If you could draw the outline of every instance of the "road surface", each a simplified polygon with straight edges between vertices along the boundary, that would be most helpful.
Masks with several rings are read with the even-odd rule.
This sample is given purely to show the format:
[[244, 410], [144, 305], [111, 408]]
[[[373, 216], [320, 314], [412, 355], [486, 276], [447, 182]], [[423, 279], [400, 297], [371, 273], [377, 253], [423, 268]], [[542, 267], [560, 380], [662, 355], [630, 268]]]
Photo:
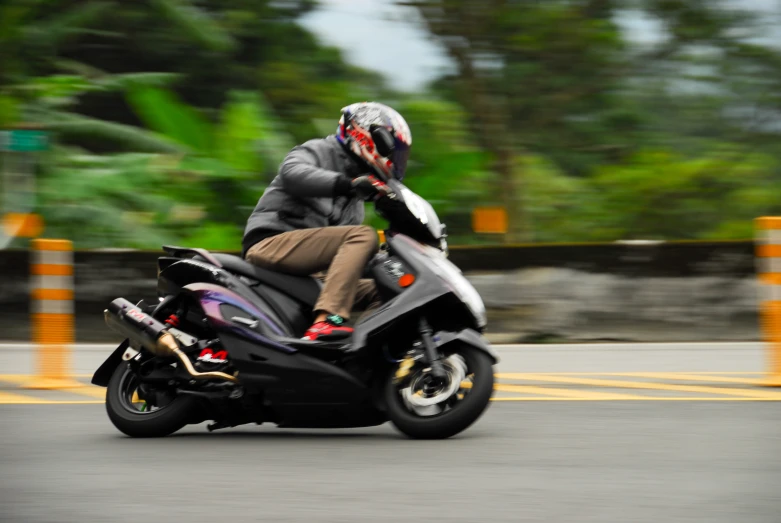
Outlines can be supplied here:
[[[257, 426], [207, 433], [203, 424], [162, 440], [131, 440], [118, 433], [107, 420], [97, 387], [66, 391], [33, 391], [20, 388], [34, 368], [27, 348], [0, 345], [0, 393], [11, 399], [0, 405], [0, 521], [33, 523], [266, 521], [273, 522], [313, 521], [346, 523], [416, 521], [422, 517], [452, 522], [643, 522], [778, 523], [781, 506], [781, 397], [781, 389], [763, 388], [764, 355], [760, 344], [723, 344], [531, 346], [501, 347], [497, 400], [476, 426], [449, 441], [419, 442], [404, 439], [391, 427], [338, 431], [292, 431]], [[72, 360], [76, 375], [87, 375], [103, 360], [108, 348], [77, 347]]]

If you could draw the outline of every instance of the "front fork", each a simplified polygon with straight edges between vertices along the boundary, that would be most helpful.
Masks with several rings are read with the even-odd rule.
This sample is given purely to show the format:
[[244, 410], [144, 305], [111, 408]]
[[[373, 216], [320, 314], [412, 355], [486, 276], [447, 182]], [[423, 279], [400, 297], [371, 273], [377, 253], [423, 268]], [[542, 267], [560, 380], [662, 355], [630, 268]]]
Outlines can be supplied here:
[[[421, 318], [419, 325], [421, 337], [424, 344], [424, 361], [430, 369], [430, 372], [433, 377], [439, 379], [444, 379], [447, 375], [441, 361], [441, 357], [432, 338], [433, 331], [425, 318]], [[427, 368], [424, 372], [428, 372]]]
[[[448, 375], [441, 361], [441, 355], [437, 349], [433, 339], [433, 331], [425, 318], [419, 319], [419, 330], [423, 346], [423, 352], [421, 359], [425, 366], [423, 372], [432, 378], [436, 381], [444, 380]], [[399, 367], [396, 372], [396, 381], [400, 383], [406, 380], [417, 358], [408, 355], [406, 358], [401, 361]], [[416, 342], [415, 345], [419, 346], [421, 342]]]

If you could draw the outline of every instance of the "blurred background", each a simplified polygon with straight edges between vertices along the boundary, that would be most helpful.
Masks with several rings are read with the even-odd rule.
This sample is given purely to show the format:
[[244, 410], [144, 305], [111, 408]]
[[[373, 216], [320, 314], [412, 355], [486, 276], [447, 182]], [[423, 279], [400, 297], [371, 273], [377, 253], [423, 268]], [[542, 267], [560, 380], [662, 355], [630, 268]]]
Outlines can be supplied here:
[[[407, 185], [430, 201], [448, 224], [451, 245], [502, 243], [609, 242], [617, 240], [723, 240], [752, 238], [753, 217], [781, 212], [781, 158], [778, 153], [781, 92], [781, 6], [778, 1], [654, 0], [502, 1], [178, 0], [6, 0], [0, 4], [0, 126], [4, 129], [2, 165], [3, 212], [41, 215], [44, 236], [72, 239], [76, 249], [113, 248], [157, 249], [165, 243], [238, 251], [246, 218], [288, 150], [299, 142], [335, 132], [340, 108], [353, 101], [377, 100], [394, 106], [409, 120], [414, 137]], [[507, 233], [484, 234], [473, 231], [473, 210], [486, 207], [506, 209]], [[25, 247], [26, 238], [15, 238], [6, 219], [4, 246]], [[384, 223], [369, 213], [367, 220], [379, 228]]]
[[[238, 252], [246, 220], [288, 151], [298, 143], [335, 133], [342, 106], [371, 99], [396, 107], [412, 126], [413, 144], [406, 184], [430, 201], [448, 227], [451, 256], [485, 299], [494, 340], [749, 340], [759, 338], [758, 293], [753, 242], [755, 217], [781, 214], [781, 1], [769, 0], [380, 1], [314, 0], [5, 0], [0, 3], [0, 243], [0, 314], [6, 339], [29, 339], [29, 240], [38, 236], [71, 240], [76, 251], [75, 268], [77, 339], [100, 341], [109, 334], [99, 314], [113, 298], [156, 299], [155, 260], [163, 243]], [[367, 205], [367, 222], [380, 230], [386, 225]]]
[[[779, 523], [779, 392], [763, 386], [770, 361], [781, 384], [781, 343], [762, 344], [760, 296], [781, 281], [776, 273], [761, 290], [756, 268], [754, 218], [781, 213], [781, 0], [0, 0], [0, 487], [0, 520], [27, 523], [133, 521], [313, 521], [347, 523], [419, 521], [518, 523], [523, 521]], [[113, 299], [156, 301], [156, 261], [163, 243], [239, 252], [246, 219], [288, 151], [302, 141], [335, 133], [342, 106], [361, 100], [381, 101], [399, 110], [411, 126], [413, 142], [406, 184], [430, 202], [448, 227], [450, 257], [481, 294], [489, 314], [486, 336], [500, 353], [498, 401], [464, 438], [425, 446], [400, 439], [387, 427], [330, 432], [251, 427], [209, 433], [195, 426], [180, 437], [134, 445], [118, 435], [105, 415], [103, 390], [34, 391], [20, 388], [50, 352], [38, 352], [31, 312], [38, 311], [29, 240], [41, 237], [73, 240], [75, 339], [71, 369], [84, 385], [121, 339], [105, 325], [102, 312]], [[385, 225], [367, 205], [367, 222], [381, 230]], [[780, 322], [764, 322], [779, 337]], [[781, 272], [773, 260], [765, 270]]]

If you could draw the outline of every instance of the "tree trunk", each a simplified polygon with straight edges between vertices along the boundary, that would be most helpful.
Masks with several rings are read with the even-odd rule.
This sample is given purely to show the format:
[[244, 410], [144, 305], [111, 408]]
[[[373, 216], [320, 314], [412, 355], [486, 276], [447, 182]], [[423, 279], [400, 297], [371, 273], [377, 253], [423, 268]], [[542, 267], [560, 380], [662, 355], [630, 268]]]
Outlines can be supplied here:
[[526, 243], [531, 241], [523, 198], [523, 188], [519, 186], [519, 180], [523, 179], [523, 174], [518, 172], [519, 168], [516, 164], [514, 151], [509, 148], [505, 148], [497, 155], [496, 170], [500, 178], [501, 200], [507, 214], [508, 222], [508, 228], [504, 238], [504, 243], [508, 244], [519, 243]]
[[448, 50], [458, 63], [465, 90], [462, 102], [472, 115], [478, 142], [494, 158], [493, 167], [498, 176], [496, 199], [505, 209], [508, 221], [508, 229], [503, 238], [505, 243], [529, 242], [522, 200], [517, 181], [522, 176], [514, 162], [513, 138], [507, 120], [508, 111], [498, 94], [490, 92], [475, 70], [467, 48], [452, 44]]

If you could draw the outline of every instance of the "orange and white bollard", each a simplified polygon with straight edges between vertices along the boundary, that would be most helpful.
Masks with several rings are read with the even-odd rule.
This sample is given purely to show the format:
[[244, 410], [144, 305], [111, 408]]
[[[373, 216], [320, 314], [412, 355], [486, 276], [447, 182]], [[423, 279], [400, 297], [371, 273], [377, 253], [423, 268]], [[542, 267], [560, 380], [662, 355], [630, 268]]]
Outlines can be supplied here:
[[35, 346], [37, 372], [30, 383], [26, 384], [23, 388], [36, 389], [59, 389], [83, 386], [73, 379], [70, 373], [70, 363], [71, 347], [74, 342], [74, 308], [73, 255], [72, 242], [66, 240], [36, 239], [31, 241], [32, 261], [31, 269], [32, 281], [31, 291], [32, 311], [31, 321], [33, 342]]
[[756, 247], [757, 271], [760, 283], [760, 323], [763, 337], [768, 353], [768, 378], [765, 383], [770, 386], [781, 386], [781, 217], [760, 217], [755, 220], [756, 234]]

